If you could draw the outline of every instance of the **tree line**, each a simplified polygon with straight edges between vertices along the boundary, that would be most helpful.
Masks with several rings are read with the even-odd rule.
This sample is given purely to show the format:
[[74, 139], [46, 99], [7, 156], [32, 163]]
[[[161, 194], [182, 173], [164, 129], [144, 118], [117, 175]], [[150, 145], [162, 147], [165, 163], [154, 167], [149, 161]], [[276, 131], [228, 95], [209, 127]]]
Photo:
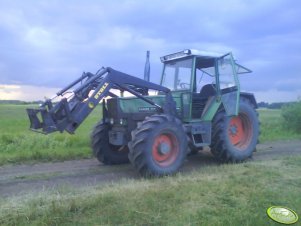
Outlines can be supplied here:
[[0, 104], [10, 104], [19, 105], [34, 104], [40, 104], [44, 102], [40, 100], [38, 101], [28, 101], [12, 100], [0, 100]]
[[258, 104], [258, 108], [262, 108], [275, 109], [281, 109], [281, 108], [286, 106], [289, 105], [295, 104], [297, 102], [279, 102], [271, 103], [263, 102], [259, 102]]

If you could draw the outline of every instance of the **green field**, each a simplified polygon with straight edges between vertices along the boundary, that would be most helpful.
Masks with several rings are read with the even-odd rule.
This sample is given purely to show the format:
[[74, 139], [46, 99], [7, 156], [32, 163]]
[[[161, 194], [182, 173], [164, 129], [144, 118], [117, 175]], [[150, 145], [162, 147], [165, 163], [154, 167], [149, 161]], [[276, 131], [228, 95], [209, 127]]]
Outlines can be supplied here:
[[25, 109], [31, 106], [25, 105], [0, 105], [0, 165], [8, 163], [15, 163], [35, 161], [44, 161], [61, 160], [83, 158], [87, 158], [91, 157], [90, 145], [89, 140], [90, 132], [94, 125], [101, 117], [101, 109], [97, 108], [80, 127], [73, 136], [67, 133], [61, 133], [57, 132], [49, 135], [46, 135], [35, 133], [29, 130], [29, 120]]
[[[71, 135], [67, 133], [62, 134], [57, 132], [49, 135], [38, 134], [30, 131], [29, 129], [29, 121], [25, 109], [30, 106], [26, 105], [0, 105], [0, 165], [11, 163], [29, 162], [36, 161], [51, 161], [72, 159], [85, 158], [90, 158], [91, 154], [89, 136], [94, 124], [101, 118], [101, 108], [96, 109], [84, 122], [77, 131], [75, 135]], [[261, 133], [260, 142], [275, 140], [301, 139], [301, 135], [283, 128], [283, 125], [280, 110], [259, 110], [261, 125]]]
[[163, 225], [178, 226], [187, 225], [241, 226], [268, 225], [280, 225], [267, 218], [266, 211], [268, 207], [275, 205], [287, 206], [295, 210], [301, 216], [301, 201], [300, 197], [301, 191], [301, 156], [292, 158], [284, 157], [266, 161], [252, 161], [240, 164], [227, 164], [202, 166], [195, 171], [184, 174], [179, 173], [175, 176], [156, 179], [124, 180], [120, 182], [94, 187], [88, 187], [78, 190], [66, 186], [56, 191], [0, 200], [0, 225], [126, 225], [130, 226], [137, 225], [152, 225], [156, 226]]

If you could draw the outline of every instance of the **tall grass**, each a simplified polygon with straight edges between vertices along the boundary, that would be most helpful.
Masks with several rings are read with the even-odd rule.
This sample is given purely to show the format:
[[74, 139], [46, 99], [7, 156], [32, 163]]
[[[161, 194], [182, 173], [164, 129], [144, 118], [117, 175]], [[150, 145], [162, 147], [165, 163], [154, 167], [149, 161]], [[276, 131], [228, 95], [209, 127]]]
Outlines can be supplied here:
[[260, 109], [258, 110], [259, 114], [259, 119], [261, 123], [261, 131], [260, 140], [261, 142], [277, 140], [284, 140], [301, 139], [301, 134], [296, 132], [293, 128], [289, 127], [284, 120], [284, 119], [281, 114], [283, 112], [279, 109]]
[[282, 114], [286, 128], [288, 128], [300, 134], [301, 134], [301, 99], [299, 102], [293, 103], [290, 104], [283, 107], [282, 110]]
[[[95, 123], [102, 117], [100, 108], [95, 109], [92, 113], [83, 123], [76, 132], [75, 135], [71, 135], [65, 132], [61, 134], [57, 132], [52, 134], [46, 135], [34, 133], [29, 130], [29, 121], [25, 109], [33, 106], [23, 105], [6, 105], [0, 104], [0, 165], [8, 163], [15, 163], [35, 161], [50, 161], [83, 158], [87, 158], [91, 157], [90, 142], [90, 133]], [[292, 130], [283, 126], [283, 120], [280, 110], [267, 110], [259, 109], [259, 115], [261, 123], [261, 131], [260, 142], [283, 139], [301, 139], [301, 135]]]
[[213, 225], [217, 226], [232, 225], [230, 226], [277, 225], [265, 215], [267, 208], [274, 205], [281, 205], [289, 207], [301, 215], [301, 178], [300, 174], [301, 166], [301, 156], [292, 158], [259, 162], [250, 162], [237, 165], [227, 164], [216, 166], [207, 166], [185, 175], [181, 174], [171, 177], [149, 180], [125, 180], [121, 182], [100, 187], [89, 187], [82, 190], [75, 190], [67, 187], [49, 193], [0, 201], [0, 224], [7, 225], [157, 225]]

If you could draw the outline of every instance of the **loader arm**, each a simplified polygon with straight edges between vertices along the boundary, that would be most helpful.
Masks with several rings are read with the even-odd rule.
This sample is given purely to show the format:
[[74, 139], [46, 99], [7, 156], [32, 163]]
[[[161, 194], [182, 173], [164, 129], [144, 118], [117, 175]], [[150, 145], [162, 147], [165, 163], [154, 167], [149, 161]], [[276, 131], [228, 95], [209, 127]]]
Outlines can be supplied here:
[[[36, 109], [30, 108], [26, 110], [30, 120], [30, 129], [36, 132], [40, 132], [46, 134], [58, 131], [62, 132], [65, 131], [72, 134], [96, 107], [101, 100], [108, 96], [117, 96], [109, 91], [113, 88], [122, 91], [127, 91], [141, 99], [156, 107], [159, 111], [171, 114], [176, 114], [176, 108], [169, 89], [160, 85], [155, 84], [127, 74], [120, 72], [108, 67], [100, 69], [96, 74], [89, 73], [83, 73], [82, 76], [60, 91], [55, 95], [63, 97], [58, 103], [54, 104], [51, 99], [46, 100], [39, 108]], [[147, 92], [148, 89], [156, 90], [165, 93], [166, 100], [165, 102], [165, 106], [160, 106], [155, 103], [140, 93], [136, 88], [139, 88]], [[64, 94], [71, 92], [74, 94], [70, 97], [65, 99]], [[77, 85], [80, 85], [72, 91], [69, 90]]]

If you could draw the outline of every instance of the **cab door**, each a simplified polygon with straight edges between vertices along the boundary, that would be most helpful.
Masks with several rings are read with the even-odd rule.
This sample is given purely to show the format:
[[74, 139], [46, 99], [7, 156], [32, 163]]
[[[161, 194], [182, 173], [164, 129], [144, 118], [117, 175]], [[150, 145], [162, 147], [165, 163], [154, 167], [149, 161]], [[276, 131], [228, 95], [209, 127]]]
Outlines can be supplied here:
[[216, 64], [217, 78], [218, 88], [218, 92], [221, 98], [222, 103], [227, 114], [229, 116], [237, 115], [238, 114], [240, 86], [236, 71], [235, 64], [232, 54], [233, 53], [229, 53], [217, 59]]

